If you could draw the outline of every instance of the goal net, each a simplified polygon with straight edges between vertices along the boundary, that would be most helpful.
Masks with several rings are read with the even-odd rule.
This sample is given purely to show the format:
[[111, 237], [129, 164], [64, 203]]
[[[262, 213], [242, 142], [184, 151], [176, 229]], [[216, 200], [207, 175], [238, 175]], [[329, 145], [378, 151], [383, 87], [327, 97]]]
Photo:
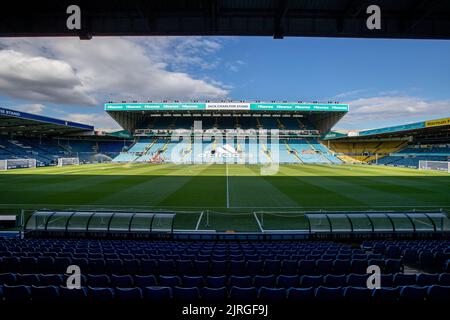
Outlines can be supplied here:
[[22, 168], [36, 168], [36, 159], [3, 159], [5, 160], [0, 160], [0, 170], [6, 170]]
[[79, 165], [79, 158], [75, 157], [71, 158], [58, 158], [58, 161], [57, 166], [75, 165]]
[[423, 160], [419, 161], [419, 169], [426, 170], [438, 170], [443, 171], [450, 172], [450, 162], [446, 161], [434, 161]]

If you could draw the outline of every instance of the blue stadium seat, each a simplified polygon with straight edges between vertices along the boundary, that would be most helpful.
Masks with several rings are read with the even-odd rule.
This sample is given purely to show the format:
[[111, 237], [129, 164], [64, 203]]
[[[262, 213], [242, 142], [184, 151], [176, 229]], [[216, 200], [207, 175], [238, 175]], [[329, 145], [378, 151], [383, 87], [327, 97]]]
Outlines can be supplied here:
[[396, 287], [400, 286], [404, 286], [415, 285], [416, 283], [416, 275], [414, 274], [404, 274], [398, 273], [394, 275], [393, 284]]
[[297, 275], [298, 273], [298, 261], [296, 260], [283, 260], [281, 266], [281, 271], [280, 269], [281, 274], [286, 275]]
[[205, 284], [204, 278], [201, 276], [186, 276], [186, 275], [182, 277], [182, 282], [184, 287], [203, 287]]
[[299, 263], [299, 274], [306, 275], [315, 275], [316, 273], [316, 264], [314, 260], [301, 260]]
[[222, 275], [227, 273], [227, 261], [222, 261], [212, 260], [210, 266], [210, 274], [215, 275]]
[[125, 273], [125, 269], [123, 265], [123, 261], [119, 259], [106, 259], [106, 271], [110, 274], [114, 274], [119, 275]]
[[18, 272], [16, 271], [20, 270], [20, 259], [17, 257], [7, 256], [9, 257], [3, 257], [2, 262], [0, 266], [2, 272]]
[[317, 264], [316, 269], [317, 273], [322, 275], [331, 274], [333, 269], [333, 262], [334, 261], [330, 260], [319, 259], [318, 261], [317, 259]]
[[231, 260], [230, 265], [230, 273], [234, 275], [244, 275], [245, 271], [245, 260]]
[[194, 270], [196, 275], [205, 275], [209, 274], [209, 261], [205, 261], [195, 260], [194, 263]]
[[281, 275], [277, 277], [277, 287], [283, 288], [298, 287], [299, 285], [299, 277], [295, 275]]
[[64, 280], [62, 275], [60, 274], [42, 274], [38, 276], [39, 278], [39, 284], [43, 286], [50, 286], [48, 285], [58, 286], [63, 285]]
[[241, 302], [249, 302], [256, 301], [257, 299], [257, 289], [254, 287], [245, 288], [237, 287], [231, 287], [230, 292], [230, 298], [232, 301]]
[[323, 287], [321, 286], [315, 289], [315, 298], [320, 301], [335, 302], [343, 299], [343, 289], [341, 288], [333, 288]]
[[177, 260], [176, 263], [176, 269], [178, 274], [181, 275], [193, 275], [194, 273], [194, 269], [193, 264], [191, 260]]
[[264, 265], [264, 274], [269, 274], [267, 275], [274, 274], [280, 274], [281, 265], [281, 261], [280, 260], [266, 259]]
[[253, 286], [258, 287], [256, 288], [263, 287], [272, 287], [275, 285], [276, 277], [275, 275], [255, 275], [253, 279]]
[[0, 284], [13, 285], [17, 284], [16, 283], [16, 275], [15, 273], [11, 273], [7, 272], [9, 273], [0, 273]]
[[445, 301], [450, 302], [450, 286], [433, 285], [428, 287], [427, 292], [428, 300], [432, 302], [443, 302]]
[[4, 295], [5, 301], [10, 302], [26, 302], [30, 300], [31, 296], [31, 289], [29, 286], [21, 285], [13, 285], [15, 286], [4, 285], [3, 288]]
[[229, 279], [229, 286], [245, 287], [249, 287], [253, 286], [253, 280], [251, 276], [241, 276], [232, 275]]
[[90, 301], [99, 302], [112, 302], [115, 296], [114, 291], [112, 288], [102, 287], [94, 287], [88, 286], [87, 294]]
[[143, 287], [155, 286], [157, 285], [157, 281], [154, 275], [134, 275], [134, 284], [136, 287], [145, 288]]
[[419, 286], [427, 286], [434, 285], [439, 283], [439, 274], [417, 274], [416, 279], [416, 284]]
[[171, 300], [172, 298], [172, 291], [170, 287], [154, 286], [150, 286], [152, 287], [146, 287], [142, 290], [144, 290], [144, 298], [149, 301], [152, 302], [166, 302]]
[[117, 287], [126, 288], [130, 288], [134, 286], [133, 279], [134, 278], [130, 275], [117, 275], [113, 274], [110, 276], [111, 284], [112, 286]]
[[264, 264], [262, 260], [248, 260], [246, 266], [246, 270], [248, 275], [255, 275], [262, 274], [263, 270]]
[[136, 287], [127, 287], [129, 288], [123, 287], [119, 287], [115, 288], [115, 298], [120, 301], [138, 301], [142, 299], [143, 295], [142, 296], [142, 291], [140, 288]]
[[358, 274], [349, 274], [347, 277], [347, 284], [348, 286], [357, 287], [366, 287], [367, 285], [367, 283], [368, 275]]
[[393, 274], [382, 274], [381, 277], [381, 286], [386, 287], [391, 287], [393, 286], [393, 282], [394, 276]]
[[89, 264], [88, 269], [89, 267], [89, 273], [94, 274], [101, 274], [105, 272], [106, 267], [106, 263], [104, 259], [90, 259], [88, 260]]
[[153, 259], [145, 259], [141, 260], [141, 274], [146, 275], [158, 274], [158, 264], [157, 260]]
[[124, 259], [123, 262], [123, 266], [127, 274], [131, 274], [130, 275], [139, 273], [140, 269], [140, 264], [139, 260], [135, 259]]
[[20, 259], [20, 269], [21, 273], [30, 274], [35, 273], [36, 271], [37, 259], [33, 257], [23, 257], [21, 258]]
[[82, 287], [79, 289], [69, 289], [66, 287], [60, 286], [59, 291], [60, 289], [60, 296], [63, 301], [68, 302], [81, 302], [86, 300], [87, 298], [87, 289], [86, 287]]
[[206, 279], [206, 285], [207, 287], [216, 288], [223, 287], [227, 285], [227, 277], [223, 275], [221, 276], [207, 276]]
[[286, 300], [287, 296], [287, 292], [285, 288], [273, 288], [261, 287], [258, 293], [258, 297], [261, 301], [273, 303], [276, 302], [281, 302]]
[[381, 287], [383, 288], [373, 290], [372, 293], [372, 300], [378, 303], [394, 303], [398, 301], [399, 293], [399, 288], [389, 288]]
[[385, 263], [384, 271], [387, 273], [397, 273], [402, 271], [402, 264], [400, 259], [387, 259], [385, 262]]
[[335, 259], [333, 263], [333, 273], [339, 275], [347, 274], [350, 270], [351, 266], [351, 264], [350, 260]]
[[450, 286], [450, 273], [442, 273], [444, 274], [440, 274], [439, 279], [439, 284], [443, 286]]
[[40, 285], [39, 276], [36, 274], [16, 274], [16, 282], [17, 284], [28, 285]]
[[173, 293], [173, 298], [178, 302], [197, 302], [200, 300], [200, 296], [199, 289], [196, 287], [180, 287], [176, 286], [172, 289]]
[[54, 301], [59, 298], [60, 294], [59, 293], [59, 287], [51, 285], [49, 286], [31, 286], [31, 296], [33, 301]]
[[344, 289], [344, 297], [347, 301], [356, 302], [368, 302], [371, 300], [372, 294], [372, 290], [370, 290], [366, 287], [347, 287], [345, 288]]
[[202, 301], [208, 302], [211, 303], [221, 303], [225, 302], [228, 297], [228, 292], [226, 287], [214, 288], [206, 287], [204, 287], [200, 289]]
[[179, 286], [181, 285], [181, 281], [180, 277], [176, 276], [169, 276], [161, 275], [159, 276], [159, 280], [158, 282], [159, 286], [168, 287], [172, 287]]
[[420, 302], [424, 301], [427, 295], [427, 287], [413, 286], [403, 286], [401, 287], [400, 288], [400, 296], [399, 294], [400, 301], [407, 301], [412, 302], [410, 301]]
[[287, 300], [291, 302], [304, 301], [310, 301], [314, 300], [315, 296], [315, 293], [314, 288], [310, 287], [308, 288], [289, 288], [287, 291]]
[[347, 279], [345, 275], [325, 275], [323, 281], [324, 279], [324, 281], [323, 285], [326, 287], [334, 288], [347, 286], [346, 285], [347, 283]]
[[311, 287], [317, 287], [322, 285], [323, 283], [323, 276], [312, 276], [304, 275], [306, 276], [301, 276], [300, 281], [300, 286], [304, 288]]
[[351, 262], [351, 272], [357, 274], [366, 274], [367, 270], [368, 264], [367, 260], [361, 259], [353, 259]]
[[107, 287], [109, 286], [111, 282], [109, 276], [104, 274], [88, 274], [87, 277], [87, 282], [88, 286], [93, 287]]
[[54, 259], [54, 263], [55, 273], [64, 273], [67, 271], [67, 267], [73, 264], [72, 259], [67, 257], [55, 257]]

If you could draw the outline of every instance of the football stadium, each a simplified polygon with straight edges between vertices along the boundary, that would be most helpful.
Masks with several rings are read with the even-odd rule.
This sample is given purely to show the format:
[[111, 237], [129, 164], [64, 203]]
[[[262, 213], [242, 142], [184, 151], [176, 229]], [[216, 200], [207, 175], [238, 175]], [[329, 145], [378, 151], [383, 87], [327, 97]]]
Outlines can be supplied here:
[[[275, 315], [270, 309], [280, 304], [294, 308], [321, 307], [328, 304], [367, 306], [394, 306], [409, 307], [435, 306], [450, 301], [450, 113], [448, 117], [360, 130], [335, 130], [336, 126], [352, 112], [352, 105], [335, 101], [191, 100], [107, 101], [102, 112], [121, 129], [117, 131], [105, 131], [84, 123], [0, 107], [0, 308], [11, 305], [58, 306], [69, 304], [121, 306], [126, 303], [155, 308], [163, 306], [175, 316], [215, 315], [212, 308], [225, 317], [225, 305], [230, 306], [231, 314], [251, 316]], [[447, 34], [426, 34], [430, 30], [417, 28], [416, 33], [404, 35], [404, 28], [382, 36], [446, 38]], [[118, 34], [133, 35], [138, 30], [117, 30]], [[274, 37], [282, 37], [282, 30], [275, 26]], [[172, 34], [163, 27], [157, 35]], [[30, 32], [46, 35], [46, 28]], [[207, 32], [187, 30], [183, 35]], [[355, 29], [353, 37], [364, 36]], [[17, 35], [29, 34], [22, 30]]]

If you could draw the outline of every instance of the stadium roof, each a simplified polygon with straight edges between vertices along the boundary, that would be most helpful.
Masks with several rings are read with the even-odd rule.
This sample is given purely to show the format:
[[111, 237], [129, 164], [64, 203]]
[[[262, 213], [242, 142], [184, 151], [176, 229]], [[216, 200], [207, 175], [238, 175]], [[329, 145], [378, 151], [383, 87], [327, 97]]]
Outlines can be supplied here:
[[200, 102], [176, 102], [155, 102], [139, 103], [135, 102], [131, 103], [105, 103], [105, 110], [122, 128], [131, 132], [145, 124], [145, 120], [154, 115], [180, 116], [182, 114], [196, 116], [200, 114], [219, 115], [234, 115], [238, 116], [251, 114], [254, 115], [268, 114], [277, 116], [284, 115], [294, 115], [305, 117], [319, 130], [324, 134], [328, 132], [349, 110], [349, 104], [329, 103], [274, 102], [242, 102], [212, 102], [208, 101]]
[[385, 127], [376, 129], [364, 130], [357, 132], [350, 132], [346, 133], [338, 132], [331, 132], [324, 138], [327, 140], [350, 138], [389, 138], [409, 136], [417, 136], [434, 135], [434, 137], [438, 139], [442, 136], [447, 138], [450, 137], [450, 117], [448, 118], [444, 118], [413, 123], [388, 127]]
[[0, 108], [0, 133], [6, 134], [7, 133], [11, 133], [23, 135], [51, 135], [62, 134], [77, 133], [93, 131], [95, 127], [88, 125], [59, 119], [12, 110], [4, 108]]
[[[188, 1], [180, 0], [150, 1], [146, 0], [108, 1], [93, 0], [78, 2], [81, 10], [81, 29], [73, 31], [65, 27], [69, 16], [66, 12], [67, 8], [74, 3], [70, 0], [60, 0], [22, 1], [8, 1], [7, 9], [0, 10], [0, 37], [11, 36], [78, 36], [85, 39], [95, 36], [152, 35], [243, 35], [283, 37], [289, 36], [341, 37], [450, 39], [450, 2], [446, 0], [378, 0], [374, 1], [360, 0], [193, 0]], [[368, 5], [379, 5], [381, 12], [381, 30], [369, 30], [366, 26]]]

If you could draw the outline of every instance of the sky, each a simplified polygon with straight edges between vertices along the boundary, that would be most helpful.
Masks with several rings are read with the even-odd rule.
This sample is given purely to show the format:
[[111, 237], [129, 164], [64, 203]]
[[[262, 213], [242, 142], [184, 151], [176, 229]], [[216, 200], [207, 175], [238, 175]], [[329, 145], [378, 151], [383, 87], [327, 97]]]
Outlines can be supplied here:
[[339, 130], [358, 130], [382, 127], [450, 116], [450, 41], [432, 40], [333, 39], [327, 38], [286, 38], [278, 41], [268, 37], [98, 37], [91, 40], [80, 40], [76, 38], [22, 38], [0, 39], [0, 106], [94, 125], [100, 130], [120, 130], [119, 126], [103, 111], [103, 104], [109, 101], [139, 101], [173, 99], [181, 100], [202, 99], [216, 100], [229, 99], [240, 100], [337, 101], [350, 104], [350, 112], [333, 128]]

